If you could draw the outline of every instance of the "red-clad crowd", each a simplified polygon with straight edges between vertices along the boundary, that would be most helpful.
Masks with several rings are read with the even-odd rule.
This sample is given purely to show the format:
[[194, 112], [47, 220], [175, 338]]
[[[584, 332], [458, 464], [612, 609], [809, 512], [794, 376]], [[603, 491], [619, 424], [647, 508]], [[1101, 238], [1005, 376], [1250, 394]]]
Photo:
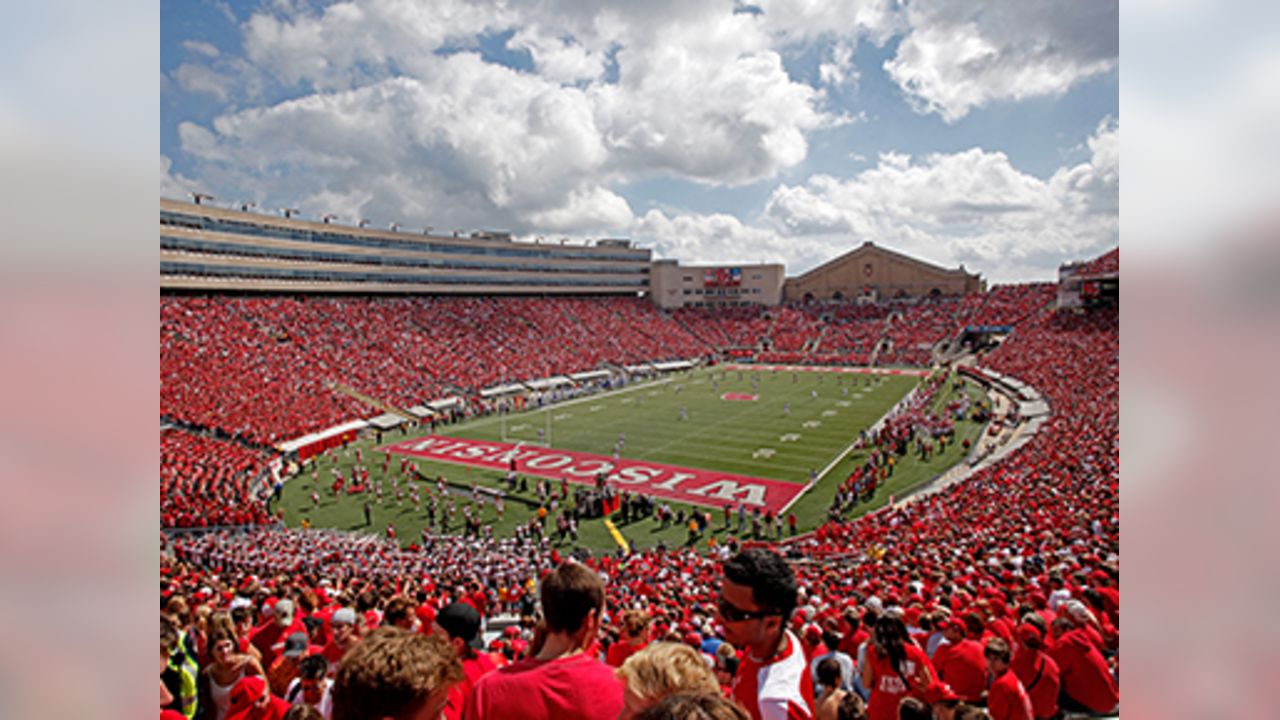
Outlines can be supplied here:
[[672, 317], [709, 345], [716, 348], [756, 347], [765, 339], [771, 321], [767, 315], [769, 309], [755, 305], [746, 306], [715, 308], [683, 307], [672, 312]]
[[1103, 274], [1118, 273], [1120, 268], [1119, 248], [1118, 247], [1101, 256], [1085, 263], [1078, 269], [1078, 273], [1084, 275], [1096, 275]]
[[956, 313], [961, 307], [960, 302], [951, 298], [928, 299], [916, 304], [899, 306], [895, 314], [890, 317], [885, 334], [886, 343], [877, 360], [877, 365], [908, 365], [919, 366], [931, 364], [933, 346], [940, 341], [954, 335], [957, 329]]
[[368, 407], [330, 388], [336, 382], [385, 401], [408, 406], [442, 397], [447, 386], [473, 391], [500, 383], [592, 369], [603, 363], [623, 364], [700, 356], [711, 348], [647, 301], [633, 298], [381, 298], [166, 296], [161, 303], [161, 415], [206, 428], [216, 428], [257, 444], [273, 444], [373, 413]]
[[1056, 298], [1057, 286], [1052, 283], [999, 284], [986, 293], [968, 296], [965, 301], [966, 307], [959, 312], [962, 324], [970, 326], [1013, 326], [1035, 313], [1043, 309]]
[[[181, 708], [181, 669], [205, 659], [220, 677], [231, 677], [208, 646], [220, 613], [248, 615], [234, 641], [270, 675], [286, 655], [290, 636], [303, 632], [292, 648], [319, 648], [331, 670], [378, 625], [395, 624], [427, 631], [461, 602], [489, 621], [506, 612], [520, 618], [479, 648], [474, 634], [456, 649], [469, 656], [468, 686], [491, 688], [485, 707], [500, 708], [514, 690], [482, 677], [509, 660], [531, 675], [511, 686], [528, 693], [523, 681], [569, 689], [580, 672], [607, 683], [591, 664], [609, 658], [641, 663], [649, 645], [687, 644], [747, 717], [807, 717], [862, 696], [869, 718], [943, 717], [960, 705], [983, 705], [991, 718], [1050, 718], [1062, 711], [1097, 713], [1114, 709], [1119, 701], [1118, 313], [1112, 310], [1078, 314], [1041, 310], [1025, 320], [984, 364], [1038, 388], [1053, 412], [1035, 437], [1000, 462], [943, 491], [848, 522], [833, 522], [778, 549], [793, 561], [797, 606], [770, 642], [779, 642], [775, 657], [753, 654], [762, 641], [742, 626], [768, 618], [769, 601], [724, 581], [726, 564], [739, 548], [726, 543], [711, 553], [654, 550], [584, 559], [602, 580], [605, 602], [595, 624], [551, 628], [537, 621], [537, 589], [562, 560], [546, 543], [525, 539], [433, 538], [429, 547], [401, 549], [393, 544], [334, 532], [264, 530], [175, 540], [162, 563], [161, 593], [169, 621], [188, 644], [166, 645], [169, 707]], [[621, 695], [617, 703], [575, 704], [573, 717], [630, 716]], [[547, 661], [533, 659], [557, 632], [583, 646]], [[289, 626], [272, 614], [287, 599]], [[324, 652], [340, 633], [347, 648]], [[933, 715], [906, 715], [918, 704]], [[241, 660], [242, 675], [255, 666]], [[498, 717], [481, 709], [474, 717]]]
[[162, 431], [160, 439], [160, 509], [161, 527], [180, 528], [259, 524], [272, 521], [263, 504], [251, 485], [267, 466], [268, 455], [236, 443], [172, 429]]
[[[336, 380], [394, 402], [417, 402], [465, 378], [473, 388], [507, 379], [571, 372], [598, 363], [690, 356], [714, 347], [749, 344], [771, 333], [778, 347], [869, 352], [864, 342], [888, 335], [894, 349], [936, 342], [962, 324], [1013, 324], [1016, 330], [981, 365], [1034, 386], [1049, 403], [1050, 414], [1030, 440], [954, 485], [778, 544], [724, 542], [705, 555], [691, 548], [565, 559], [541, 537], [428, 537], [413, 546], [336, 531], [263, 528], [162, 539], [161, 706], [169, 718], [399, 717], [734, 718], [1045, 718], [1114, 712], [1119, 704], [1119, 322], [1117, 310], [1051, 311], [1052, 285], [998, 286], [978, 299], [873, 307], [789, 307], [779, 311], [686, 309], [668, 316], [636, 300], [232, 298], [165, 298], [162, 310], [163, 413], [263, 442], [297, 434], [360, 414], [323, 387]], [[266, 520], [249, 487], [268, 457], [237, 443], [172, 429], [162, 433], [162, 521], [165, 526], [252, 524]], [[875, 441], [945, 436], [953, 408], [935, 416], [928, 386], [881, 429]], [[898, 350], [885, 361], [919, 361]]]

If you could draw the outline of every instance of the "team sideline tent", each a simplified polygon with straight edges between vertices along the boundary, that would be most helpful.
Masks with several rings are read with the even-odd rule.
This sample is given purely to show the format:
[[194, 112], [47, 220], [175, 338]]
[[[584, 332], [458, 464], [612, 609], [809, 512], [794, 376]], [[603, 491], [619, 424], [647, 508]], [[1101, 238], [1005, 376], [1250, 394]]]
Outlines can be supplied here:
[[531, 389], [539, 391], [567, 385], [572, 385], [573, 381], [564, 376], [554, 376], [542, 379], [526, 381], [524, 385]]
[[573, 380], [578, 382], [587, 381], [609, 377], [612, 373], [607, 370], [595, 370], [570, 374], [568, 377]]
[[526, 388], [523, 384], [517, 383], [498, 385], [480, 390], [480, 396], [485, 399], [525, 392]]

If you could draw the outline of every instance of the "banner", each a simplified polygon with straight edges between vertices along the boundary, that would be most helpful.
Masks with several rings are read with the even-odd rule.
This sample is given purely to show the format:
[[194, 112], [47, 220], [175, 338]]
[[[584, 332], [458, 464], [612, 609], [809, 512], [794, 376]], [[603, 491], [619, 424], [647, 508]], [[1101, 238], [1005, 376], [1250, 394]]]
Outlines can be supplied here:
[[619, 459], [574, 451], [431, 435], [380, 447], [377, 451], [460, 465], [506, 471], [514, 460], [517, 473], [594, 486], [598, 473], [605, 472], [609, 485], [617, 489], [720, 510], [726, 504], [779, 512], [804, 490], [804, 484], [627, 459]]

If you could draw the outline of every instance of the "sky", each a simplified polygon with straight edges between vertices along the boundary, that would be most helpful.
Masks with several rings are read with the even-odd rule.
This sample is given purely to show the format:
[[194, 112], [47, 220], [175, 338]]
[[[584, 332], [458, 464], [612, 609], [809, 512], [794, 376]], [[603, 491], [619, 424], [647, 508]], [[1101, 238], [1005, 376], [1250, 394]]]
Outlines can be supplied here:
[[161, 1], [160, 195], [179, 199], [197, 190], [228, 206], [251, 202], [263, 213], [296, 207], [301, 216], [441, 232], [504, 229], [523, 239], [626, 237], [662, 256], [690, 263], [783, 262], [796, 275], [869, 241], [951, 268], [961, 264], [992, 282], [1051, 280], [1062, 262], [1092, 258], [1119, 244], [1118, 1], [918, 0], [906, 4], [889, 0], [676, 0], [584, 2], [580, 0], [355, 0], [350, 2], [165, 0]]

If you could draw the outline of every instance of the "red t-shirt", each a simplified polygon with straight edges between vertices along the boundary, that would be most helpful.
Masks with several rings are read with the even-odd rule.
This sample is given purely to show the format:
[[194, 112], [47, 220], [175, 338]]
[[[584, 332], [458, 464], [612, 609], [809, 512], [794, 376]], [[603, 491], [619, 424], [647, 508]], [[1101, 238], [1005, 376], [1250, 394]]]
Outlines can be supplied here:
[[289, 636], [297, 632], [305, 632], [305, 626], [299, 618], [295, 617], [292, 623], [286, 628], [282, 628], [272, 620], [268, 620], [251, 631], [249, 638], [251, 643], [262, 653], [262, 663], [263, 667], [269, 667], [283, 650], [285, 641]]
[[1057, 714], [1058, 707], [1058, 697], [1060, 686], [1059, 668], [1053, 659], [1043, 652], [1034, 651], [1022, 646], [1014, 655], [1011, 668], [1022, 683], [1031, 701], [1034, 715], [1038, 718], [1050, 718]]
[[614, 643], [609, 647], [606, 658], [607, 664], [612, 667], [621, 667], [624, 662], [632, 655], [646, 647], [648, 643], [637, 643], [620, 640]]
[[546, 661], [529, 658], [489, 673], [476, 683], [471, 703], [466, 706], [465, 717], [469, 720], [480, 720], [488, 718], [519, 718], [531, 720], [614, 718], [622, 711], [624, 687], [614, 676], [611, 668], [585, 653], [579, 653], [572, 656]]
[[[870, 720], [898, 720], [898, 706], [904, 697], [911, 695], [923, 701], [925, 699], [921, 693], [913, 692], [894, 669], [887, 657], [882, 657], [871, 648], [865, 656], [873, 671], [871, 692], [868, 707], [868, 716]], [[928, 668], [933, 676], [932, 667], [928, 658], [924, 651], [914, 645], [904, 645], [905, 659], [901, 669], [906, 678], [911, 679], [918, 673], [921, 666]]]
[[451, 688], [443, 715], [446, 720], [459, 720], [464, 717], [464, 712], [467, 704], [472, 701], [474, 687], [483, 676], [497, 669], [497, 665], [493, 661], [490, 656], [484, 653], [480, 653], [474, 658], [461, 660], [464, 679]]
[[858, 649], [865, 641], [869, 639], [870, 635], [863, 627], [859, 626], [858, 632], [851, 634], [846, 634], [839, 644], [839, 650], [853, 658], [858, 658]]
[[932, 662], [939, 679], [944, 681], [964, 700], [971, 703], [979, 700], [986, 687], [987, 673], [983, 647], [973, 640], [965, 639], [956, 644], [941, 644], [935, 651]]
[[731, 697], [749, 711], [753, 720], [809, 720], [816, 716], [812, 678], [799, 640], [789, 631], [784, 631], [786, 641], [784, 649], [772, 657], [762, 661], [754, 659], [749, 652], [745, 653], [733, 680]]
[[1000, 677], [994, 680], [989, 688], [987, 706], [992, 720], [1033, 720], [1031, 704], [1022, 684], [1016, 675], [1010, 670], [1006, 670]]
[[1097, 648], [1082, 630], [1076, 629], [1063, 634], [1056, 640], [1049, 654], [1057, 663], [1060, 673], [1062, 692], [1095, 712], [1105, 712], [1114, 708], [1119, 702], [1118, 690], [1105, 660]]

